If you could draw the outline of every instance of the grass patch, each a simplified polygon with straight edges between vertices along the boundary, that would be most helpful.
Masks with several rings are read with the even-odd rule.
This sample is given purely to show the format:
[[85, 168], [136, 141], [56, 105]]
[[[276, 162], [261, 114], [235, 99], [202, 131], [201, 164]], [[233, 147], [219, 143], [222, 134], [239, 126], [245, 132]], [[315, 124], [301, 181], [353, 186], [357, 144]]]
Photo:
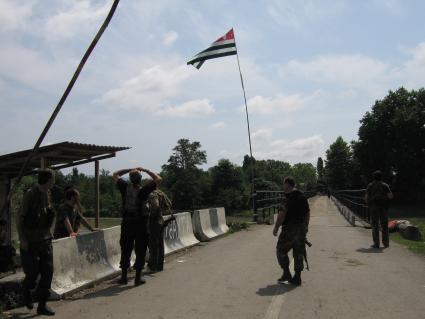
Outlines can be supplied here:
[[245, 223], [252, 222], [253, 220], [253, 215], [252, 210], [242, 210], [240, 211], [236, 211], [231, 213], [227, 213], [226, 211], [226, 218], [227, 224], [236, 223]]
[[249, 224], [246, 222], [241, 222], [236, 221], [232, 222], [228, 222], [229, 232], [230, 233], [234, 233], [238, 231], [239, 231], [250, 228], [249, 227]]
[[[99, 228], [104, 229], [104, 228], [108, 228], [122, 224], [121, 223], [121, 218], [100, 218], [99, 221]], [[95, 219], [93, 218], [86, 218], [93, 227], [95, 224]], [[84, 228], [84, 226], [81, 227]]]
[[390, 239], [409, 248], [410, 250], [423, 256], [425, 256], [425, 218], [401, 218], [401, 217], [397, 219], [404, 219], [408, 220], [414, 225], [418, 227], [422, 235], [422, 241], [416, 241], [408, 240], [402, 237], [399, 232], [391, 233], [390, 235]]

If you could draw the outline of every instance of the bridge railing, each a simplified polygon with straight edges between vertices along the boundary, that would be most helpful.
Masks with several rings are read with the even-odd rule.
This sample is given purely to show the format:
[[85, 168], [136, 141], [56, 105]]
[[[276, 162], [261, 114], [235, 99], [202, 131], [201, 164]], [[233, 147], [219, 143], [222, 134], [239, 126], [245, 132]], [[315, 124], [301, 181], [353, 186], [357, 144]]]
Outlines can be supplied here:
[[[254, 202], [254, 221], [261, 223], [265, 223], [269, 224], [273, 223], [273, 217], [278, 211], [279, 206], [281, 203], [284, 195], [283, 191], [258, 190], [253, 194]], [[317, 191], [307, 191], [303, 194], [308, 198], [316, 195]]]
[[368, 206], [364, 200], [366, 191], [365, 189], [361, 189], [357, 190], [336, 190], [332, 191], [332, 195], [343, 205], [352, 211], [356, 216], [369, 223], [370, 223], [370, 215]]

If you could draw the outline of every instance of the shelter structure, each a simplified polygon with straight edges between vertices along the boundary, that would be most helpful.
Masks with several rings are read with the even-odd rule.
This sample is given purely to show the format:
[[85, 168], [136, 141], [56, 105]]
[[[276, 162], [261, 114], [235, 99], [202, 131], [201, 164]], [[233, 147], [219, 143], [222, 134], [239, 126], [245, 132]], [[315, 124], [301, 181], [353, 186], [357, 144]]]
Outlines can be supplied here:
[[[70, 142], [67, 141], [40, 147], [28, 165], [24, 175], [29, 175], [36, 174], [39, 169], [48, 168], [55, 170], [63, 169], [94, 162], [95, 188], [95, 227], [99, 226], [99, 161], [106, 159], [111, 158], [116, 156], [116, 152], [129, 149], [129, 147], [103, 146]], [[18, 176], [23, 165], [32, 149], [29, 149], [0, 156], [0, 207], [5, 207], [0, 213], [0, 246], [7, 246], [11, 245], [11, 216], [10, 205], [4, 206], [7, 200], [11, 187], [12, 180]]]

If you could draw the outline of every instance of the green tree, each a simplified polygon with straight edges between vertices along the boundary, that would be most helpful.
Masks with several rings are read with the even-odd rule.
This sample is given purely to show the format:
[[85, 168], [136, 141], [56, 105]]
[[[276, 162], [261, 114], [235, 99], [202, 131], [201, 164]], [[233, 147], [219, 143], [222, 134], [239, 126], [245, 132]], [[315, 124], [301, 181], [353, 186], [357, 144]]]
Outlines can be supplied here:
[[317, 168], [316, 166], [317, 172], [317, 179], [321, 181], [323, 180], [324, 176], [324, 170], [323, 159], [320, 157], [318, 157], [317, 164]]
[[227, 159], [221, 159], [216, 166], [212, 167], [209, 171], [211, 178], [211, 193], [214, 197], [214, 203], [217, 205], [223, 206], [227, 209], [231, 210], [240, 209], [244, 204], [244, 196], [243, 173], [242, 168], [235, 165]]
[[350, 170], [352, 165], [351, 161], [352, 157], [351, 151], [349, 145], [339, 136], [333, 144], [331, 144], [329, 148], [326, 152], [326, 178], [328, 185], [332, 188], [336, 189], [340, 189], [349, 188], [350, 184], [349, 178], [350, 176]]
[[202, 205], [200, 178], [202, 174], [202, 170], [198, 166], [206, 163], [207, 156], [205, 151], [202, 151], [200, 142], [191, 142], [187, 139], [179, 139], [176, 146], [173, 149], [173, 153], [168, 160], [167, 164], [162, 166], [162, 172], [164, 179], [163, 185], [168, 191], [172, 198], [174, 208], [179, 209], [192, 209], [201, 205]]
[[425, 186], [425, 89], [408, 91], [402, 87], [394, 92], [390, 91], [384, 99], [376, 101], [371, 111], [366, 113], [360, 122], [359, 134], [359, 140], [353, 144], [354, 155], [359, 164], [360, 169], [366, 180], [370, 180], [370, 176], [373, 171], [379, 169], [384, 173], [384, 179], [391, 183], [396, 193], [396, 197], [408, 200], [421, 199]]
[[303, 190], [311, 190], [315, 188], [317, 183], [316, 172], [316, 170], [314, 166], [310, 163], [296, 163], [291, 169], [292, 175], [296, 182], [299, 188]]

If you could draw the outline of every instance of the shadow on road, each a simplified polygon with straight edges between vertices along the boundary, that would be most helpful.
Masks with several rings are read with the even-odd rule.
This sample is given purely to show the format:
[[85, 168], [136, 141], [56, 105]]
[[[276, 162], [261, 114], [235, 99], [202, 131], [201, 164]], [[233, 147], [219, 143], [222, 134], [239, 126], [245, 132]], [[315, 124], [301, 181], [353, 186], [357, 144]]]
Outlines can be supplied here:
[[272, 296], [281, 295], [290, 291], [296, 288], [297, 287], [289, 284], [274, 284], [272, 285], [267, 285], [267, 286], [263, 288], [259, 288], [256, 293], [257, 295], [264, 296]]
[[383, 252], [383, 248], [374, 248], [370, 247], [368, 248], [360, 248], [355, 250], [362, 253], [381, 253]]
[[[5, 318], [11, 318], [22, 319], [26, 319], [38, 317], [38, 315], [34, 313], [34, 310], [28, 310], [28, 312], [17, 312], [9, 315], [6, 311], [4, 319]], [[0, 313], [0, 319], [1, 317], [2, 319], [1, 315]]]
[[123, 291], [131, 289], [136, 288], [133, 283], [130, 279], [128, 285], [119, 285], [117, 284], [113, 286], [91, 293], [85, 295], [80, 298], [76, 298], [79, 299], [91, 299], [99, 297], [111, 297], [115, 296], [120, 295]]

